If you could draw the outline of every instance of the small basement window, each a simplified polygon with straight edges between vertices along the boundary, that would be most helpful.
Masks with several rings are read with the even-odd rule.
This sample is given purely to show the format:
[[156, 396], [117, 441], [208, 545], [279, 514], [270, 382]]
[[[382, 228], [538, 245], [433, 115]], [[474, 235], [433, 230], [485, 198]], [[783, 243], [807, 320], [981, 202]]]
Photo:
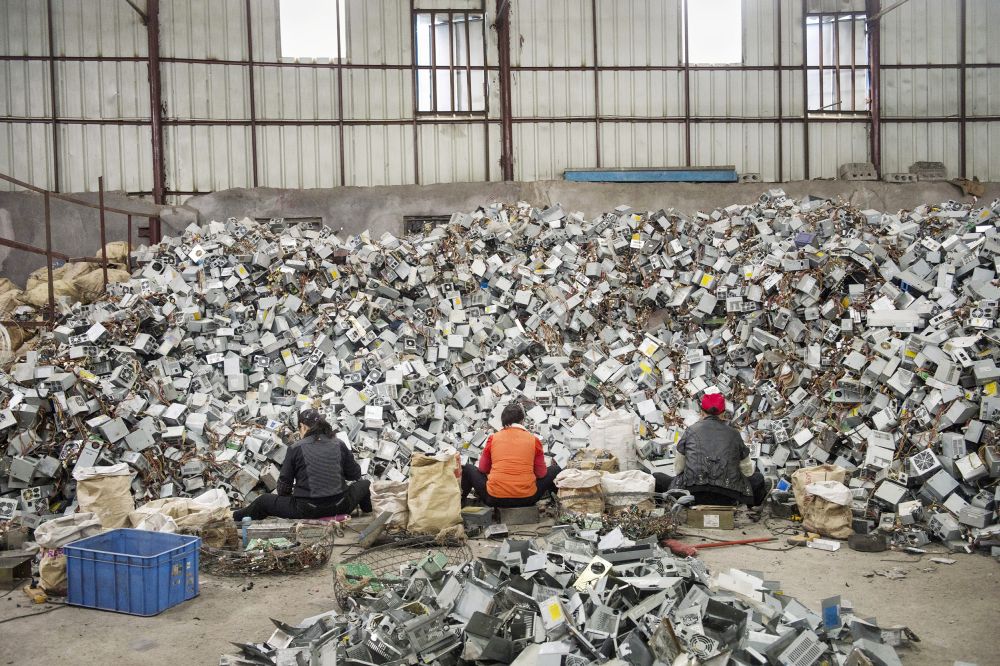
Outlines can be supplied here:
[[418, 112], [436, 114], [481, 113], [485, 111], [486, 68], [484, 62], [485, 14], [457, 11], [418, 12], [414, 13], [415, 53], [417, 73]]
[[414, 216], [404, 216], [404, 234], [408, 235], [428, 232], [432, 228], [439, 226], [447, 225], [451, 219], [451, 215], [418, 215]]
[[280, 54], [282, 58], [301, 59], [307, 60], [326, 59], [333, 61], [346, 60], [346, 0], [279, 0], [279, 36]]
[[712, 65], [743, 64], [742, 40], [743, 36], [742, 11], [742, 0], [685, 0], [684, 4], [686, 31], [685, 37], [687, 44], [687, 63], [695, 65]]

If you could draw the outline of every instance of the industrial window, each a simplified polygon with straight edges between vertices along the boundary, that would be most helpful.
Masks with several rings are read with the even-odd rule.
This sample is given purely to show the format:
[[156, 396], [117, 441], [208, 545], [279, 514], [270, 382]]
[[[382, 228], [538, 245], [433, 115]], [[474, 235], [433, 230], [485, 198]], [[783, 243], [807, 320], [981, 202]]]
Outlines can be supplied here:
[[743, 60], [742, 45], [742, 0], [686, 0], [684, 4], [686, 32], [686, 63], [699, 65], [741, 64]]
[[333, 61], [346, 59], [346, 0], [279, 0], [279, 32], [281, 57], [296, 59], [329, 59]]
[[447, 225], [451, 219], [451, 215], [420, 215], [416, 216], [403, 216], [405, 235], [429, 232], [433, 228], [439, 226]]
[[483, 13], [471, 13], [462, 11], [415, 12], [415, 44], [417, 68], [417, 112], [435, 114], [480, 113], [485, 111], [485, 83], [486, 72], [484, 61], [485, 18]]
[[839, 13], [835, 14], [811, 14], [806, 16], [806, 28], [808, 111], [812, 113], [834, 113], [838, 114], [867, 113], [869, 101], [868, 57], [866, 25], [866, 15], [862, 13]]

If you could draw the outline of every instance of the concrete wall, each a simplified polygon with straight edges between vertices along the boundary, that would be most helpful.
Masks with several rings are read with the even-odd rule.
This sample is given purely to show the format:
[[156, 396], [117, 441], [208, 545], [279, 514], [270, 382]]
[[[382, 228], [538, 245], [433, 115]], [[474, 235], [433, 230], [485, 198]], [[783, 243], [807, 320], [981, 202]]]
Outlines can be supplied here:
[[[386, 231], [401, 235], [404, 215], [439, 215], [471, 210], [493, 201], [525, 201], [541, 206], [557, 203], [591, 217], [622, 204], [649, 210], [672, 207], [688, 213], [756, 200], [768, 187], [781, 187], [790, 197], [810, 195], [847, 201], [859, 207], [891, 211], [950, 200], [968, 201], [957, 187], [945, 182], [896, 185], [879, 182], [799, 181], [776, 185], [748, 184], [597, 184], [557, 181], [517, 183], [465, 183], [418, 186], [355, 187], [301, 190], [264, 188], [227, 190], [191, 198], [182, 206], [161, 208], [162, 233], [174, 236], [190, 223], [238, 217], [320, 217], [343, 237], [368, 229], [376, 236]], [[75, 256], [93, 256], [99, 249], [98, 211], [53, 200], [52, 207], [54, 249]], [[0, 192], [0, 235], [44, 248], [43, 206], [41, 195]], [[30, 271], [44, 265], [44, 258], [0, 247], [0, 274], [22, 285]], [[146, 202], [111, 193], [105, 198], [108, 205], [137, 210], [156, 209]], [[108, 214], [107, 241], [125, 240], [125, 218]], [[987, 183], [985, 202], [1000, 196], [1000, 183]], [[76, 195], [94, 202], [96, 194]], [[136, 225], [145, 223], [145, 219], [133, 218]]]

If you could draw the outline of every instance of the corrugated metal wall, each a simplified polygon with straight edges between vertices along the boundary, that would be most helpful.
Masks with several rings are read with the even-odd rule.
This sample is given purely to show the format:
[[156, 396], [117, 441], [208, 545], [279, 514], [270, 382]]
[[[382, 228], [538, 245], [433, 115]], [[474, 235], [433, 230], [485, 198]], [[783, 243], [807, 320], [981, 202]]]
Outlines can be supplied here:
[[[434, 118], [414, 113], [411, 8], [469, 10], [480, 0], [346, 0], [347, 65], [281, 65], [277, 0], [168, 0], [160, 4], [166, 188], [176, 198], [190, 193], [253, 185], [297, 188], [495, 180], [501, 178], [500, 74], [493, 0], [487, 0], [488, 115], [469, 118]], [[865, 4], [859, 0], [743, 0], [743, 65], [739, 68], [684, 67], [683, 0], [511, 0], [511, 82], [514, 176], [518, 180], [559, 179], [566, 168], [734, 164], [740, 172], [759, 172], [766, 181], [835, 177], [839, 163], [871, 160], [868, 118], [804, 119], [803, 10], [853, 10]], [[148, 194], [153, 188], [146, 31], [138, 15], [122, 0], [52, 0], [56, 111], [53, 115], [50, 76], [47, 0], [0, 1], [0, 170], [38, 185], [65, 191], [94, 190], [101, 174], [108, 188]], [[909, 0], [882, 18], [881, 79], [882, 171], [904, 171], [915, 160], [942, 160], [951, 173], [1000, 180], [1000, 45], [990, 30], [1000, 24], [1000, 3], [993, 0]], [[53, 149], [58, 148], [59, 182], [54, 182]]]

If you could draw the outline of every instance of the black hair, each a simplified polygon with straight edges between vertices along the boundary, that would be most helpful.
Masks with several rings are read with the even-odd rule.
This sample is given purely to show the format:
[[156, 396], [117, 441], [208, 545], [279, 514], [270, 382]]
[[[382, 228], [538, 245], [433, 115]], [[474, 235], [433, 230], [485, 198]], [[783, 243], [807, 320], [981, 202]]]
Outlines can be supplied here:
[[516, 423], [523, 423], [525, 416], [524, 408], [519, 403], [511, 403], [504, 408], [501, 414], [501, 423], [504, 428]]
[[299, 424], [307, 428], [307, 436], [319, 434], [320, 435], [333, 436], [333, 430], [331, 426], [316, 409], [306, 409], [300, 413], [298, 418]]

